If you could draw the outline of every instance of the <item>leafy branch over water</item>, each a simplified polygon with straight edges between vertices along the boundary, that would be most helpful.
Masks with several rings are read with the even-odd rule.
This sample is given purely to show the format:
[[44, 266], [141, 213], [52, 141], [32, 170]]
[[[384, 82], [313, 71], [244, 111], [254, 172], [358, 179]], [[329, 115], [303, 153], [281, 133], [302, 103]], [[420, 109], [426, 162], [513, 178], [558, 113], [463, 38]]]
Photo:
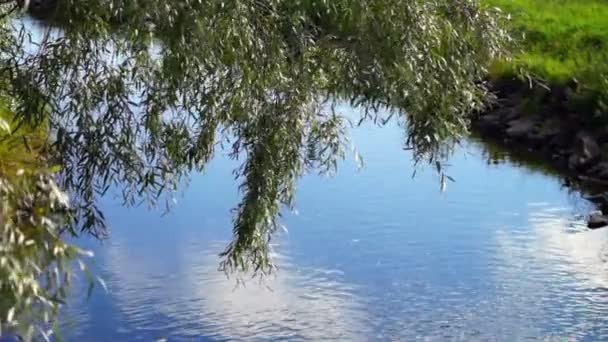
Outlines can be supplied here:
[[[280, 208], [292, 206], [297, 178], [306, 172], [333, 173], [347, 146], [348, 121], [332, 109], [337, 102], [346, 101], [365, 110], [364, 120], [398, 120], [406, 128], [406, 146], [412, 149], [416, 162], [435, 162], [446, 157], [455, 141], [467, 130], [469, 113], [482, 108], [489, 95], [483, 81], [488, 61], [502, 55], [507, 40], [498, 11], [482, 7], [477, 0], [306, 0], [173, 1], [165, 0], [62, 0], [39, 44], [33, 46], [19, 21], [6, 21], [0, 28], [0, 79], [4, 81], [3, 92], [16, 102], [13, 109], [18, 119], [30, 125], [45, 123], [53, 136], [48, 142], [53, 163], [63, 166], [58, 182], [72, 197], [78, 229], [102, 237], [107, 232], [103, 216], [96, 206], [96, 199], [111, 188], [121, 189], [125, 204], [133, 205], [142, 200], [157, 202], [177, 190], [181, 180], [193, 171], [201, 171], [216, 153], [227, 153], [243, 162], [235, 172], [241, 181], [242, 198], [234, 213], [234, 238], [223, 254], [222, 268], [227, 272], [252, 270], [263, 275], [272, 270], [268, 244], [277, 226]], [[378, 118], [379, 108], [389, 108], [395, 113], [389, 118]]]

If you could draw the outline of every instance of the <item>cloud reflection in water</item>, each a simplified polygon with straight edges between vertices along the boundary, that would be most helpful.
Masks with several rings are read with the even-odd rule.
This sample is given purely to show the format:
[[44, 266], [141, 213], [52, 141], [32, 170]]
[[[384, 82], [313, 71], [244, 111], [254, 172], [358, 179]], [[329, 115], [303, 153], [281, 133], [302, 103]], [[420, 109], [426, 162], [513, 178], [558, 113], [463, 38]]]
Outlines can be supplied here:
[[[236, 281], [217, 271], [218, 259], [217, 254], [223, 244], [207, 248], [197, 245], [191, 245], [179, 250], [178, 270], [163, 266], [163, 256], [158, 254], [151, 259], [149, 254], [144, 258], [130, 255], [129, 250], [119, 243], [114, 243], [108, 247], [105, 269], [111, 274], [110, 288], [112, 296], [118, 301], [127, 324], [137, 330], [159, 331], [178, 338], [192, 337], [205, 335], [211, 338], [237, 340], [254, 338], [258, 340], [296, 339], [317, 340], [361, 340], [365, 334], [366, 319], [362, 304], [353, 294], [353, 289], [339, 280], [339, 272], [296, 268], [286, 257], [276, 256], [281, 268], [277, 276], [269, 278], [263, 284], [256, 280], [248, 280], [244, 286], [236, 286]], [[128, 335], [137, 335], [138, 331], [128, 331]]]
[[[572, 216], [568, 209], [554, 208], [547, 205], [536, 205], [531, 212], [528, 221], [531, 229], [511, 231], [503, 230], [497, 232], [497, 242], [502, 262], [497, 262], [496, 274], [498, 288], [497, 295], [510, 315], [523, 318], [522, 325], [532, 326], [540, 330], [542, 335], [549, 336], [556, 326], [560, 326], [561, 338], [576, 339], [591, 338], [608, 338], [608, 328], [602, 323], [608, 308], [608, 231], [603, 229], [591, 231], [586, 229], [583, 222], [572, 220]], [[503, 306], [498, 305], [497, 310]]]

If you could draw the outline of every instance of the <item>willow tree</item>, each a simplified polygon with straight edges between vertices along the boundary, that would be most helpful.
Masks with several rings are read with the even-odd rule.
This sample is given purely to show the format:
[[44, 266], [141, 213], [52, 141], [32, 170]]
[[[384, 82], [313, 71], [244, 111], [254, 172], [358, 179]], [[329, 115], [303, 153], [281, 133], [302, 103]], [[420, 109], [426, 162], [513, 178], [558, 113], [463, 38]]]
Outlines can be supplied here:
[[405, 146], [412, 149], [415, 162], [441, 162], [454, 144], [467, 130], [470, 114], [483, 108], [489, 95], [484, 79], [488, 62], [501, 56], [508, 37], [501, 27], [501, 16], [497, 10], [485, 7], [477, 0], [59, 0], [48, 2], [58, 3], [58, 8], [33, 13], [43, 19], [44, 34], [37, 38], [29, 38], [28, 27], [21, 28], [23, 11], [10, 12], [0, 28], [0, 74], [3, 95], [10, 98], [15, 116], [22, 124], [48, 126], [51, 138], [47, 142], [52, 163], [62, 166], [56, 181], [70, 195], [75, 220], [68, 230], [74, 234], [85, 232], [102, 237], [106, 231], [103, 216], [96, 206], [96, 199], [110, 189], [121, 189], [126, 204], [167, 199], [190, 172], [201, 172], [216, 153], [228, 153], [242, 162], [234, 171], [241, 181], [242, 200], [234, 208], [234, 238], [223, 253], [223, 270], [267, 273], [273, 268], [269, 255], [269, 242], [276, 230], [281, 209], [292, 205], [296, 182], [306, 172], [332, 173], [348, 147], [348, 133], [351, 123], [334, 109], [336, 103], [347, 102], [362, 109], [361, 121], [398, 121], [405, 130]]

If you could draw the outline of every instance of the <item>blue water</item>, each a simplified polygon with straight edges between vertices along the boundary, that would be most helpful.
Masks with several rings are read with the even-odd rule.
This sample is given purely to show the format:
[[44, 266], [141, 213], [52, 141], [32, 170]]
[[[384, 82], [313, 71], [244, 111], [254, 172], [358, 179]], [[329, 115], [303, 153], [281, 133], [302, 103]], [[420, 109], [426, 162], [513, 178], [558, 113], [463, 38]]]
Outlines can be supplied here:
[[354, 341], [377, 340], [517, 340], [528, 339], [585, 340], [608, 339], [608, 230], [588, 231], [579, 215], [587, 209], [580, 196], [562, 187], [559, 179], [507, 162], [497, 165], [487, 162], [481, 144], [467, 143], [456, 151], [447, 173], [455, 179], [442, 194], [436, 174], [429, 167], [411, 178], [413, 167], [410, 154], [402, 149], [403, 133], [398, 127], [365, 127], [353, 130], [353, 140], [366, 161], [365, 168], [358, 171], [351, 161], [344, 162], [335, 178], [307, 176], [299, 183], [296, 207], [299, 213], [287, 215], [285, 223], [289, 231], [278, 238], [275, 257], [281, 269], [263, 283], [253, 279], [241, 287], [217, 270], [219, 253], [231, 238], [231, 208], [237, 204], [239, 193], [231, 172], [236, 163], [219, 155], [203, 175], [195, 175], [171, 212], [163, 217], [162, 210], [122, 207], [117, 199], [105, 198], [103, 204], [112, 232], [106, 244], [86, 243], [96, 252], [94, 270], [106, 281], [108, 292], [98, 286], [88, 301], [79, 288], [64, 313], [64, 338], [76, 341], [100, 341], [331, 340]]

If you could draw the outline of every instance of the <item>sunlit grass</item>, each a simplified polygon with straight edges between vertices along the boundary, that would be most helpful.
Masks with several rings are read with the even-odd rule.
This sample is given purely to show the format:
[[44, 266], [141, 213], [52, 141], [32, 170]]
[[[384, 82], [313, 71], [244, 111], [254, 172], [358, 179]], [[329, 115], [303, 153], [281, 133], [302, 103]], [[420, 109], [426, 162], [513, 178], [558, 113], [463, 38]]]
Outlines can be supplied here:
[[489, 5], [495, 6], [512, 15], [512, 28], [516, 36], [524, 36], [520, 46], [521, 51], [515, 54], [512, 62], [497, 62], [491, 69], [492, 77], [499, 78], [513, 75], [520, 67], [552, 84], [560, 84], [574, 79], [591, 88], [600, 86], [599, 75], [603, 70], [607, 70], [608, 30], [608, 1], [600, 0], [486, 0]]

